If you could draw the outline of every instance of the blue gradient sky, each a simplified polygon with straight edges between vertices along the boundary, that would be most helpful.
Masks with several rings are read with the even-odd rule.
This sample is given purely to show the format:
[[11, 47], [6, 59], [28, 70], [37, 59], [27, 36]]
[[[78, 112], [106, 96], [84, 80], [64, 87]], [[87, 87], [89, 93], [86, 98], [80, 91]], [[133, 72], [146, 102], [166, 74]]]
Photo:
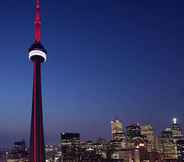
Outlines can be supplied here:
[[[166, 0], [162, 1], [158, 0], [153, 1], [117, 0], [42, 0], [43, 32], [43, 43], [48, 50], [48, 61], [43, 68], [43, 88], [44, 116], [46, 139], [47, 143], [57, 143], [59, 140], [59, 132], [68, 131], [80, 132], [83, 139], [101, 137], [110, 138], [110, 125], [109, 121], [115, 117], [121, 119], [126, 125], [136, 121], [141, 122], [151, 122], [156, 129], [160, 130], [167, 126], [174, 115], [179, 118], [181, 123], [183, 123], [184, 113], [184, 14], [184, 2], [180, 1]], [[33, 41], [33, 32], [34, 4], [33, 0], [8, 0], [0, 2], [0, 50], [0, 83], [0, 146], [10, 145], [14, 140], [23, 138], [28, 139], [29, 135], [30, 125], [32, 94], [32, 65], [28, 60], [27, 50]]]

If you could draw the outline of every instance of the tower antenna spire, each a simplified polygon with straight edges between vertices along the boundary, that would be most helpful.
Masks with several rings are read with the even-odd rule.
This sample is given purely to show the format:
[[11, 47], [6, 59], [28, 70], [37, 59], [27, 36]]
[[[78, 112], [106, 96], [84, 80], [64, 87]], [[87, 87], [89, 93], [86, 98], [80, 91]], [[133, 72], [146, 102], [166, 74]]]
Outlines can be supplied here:
[[41, 40], [41, 15], [40, 4], [40, 0], [35, 0], [35, 40], [38, 44]]

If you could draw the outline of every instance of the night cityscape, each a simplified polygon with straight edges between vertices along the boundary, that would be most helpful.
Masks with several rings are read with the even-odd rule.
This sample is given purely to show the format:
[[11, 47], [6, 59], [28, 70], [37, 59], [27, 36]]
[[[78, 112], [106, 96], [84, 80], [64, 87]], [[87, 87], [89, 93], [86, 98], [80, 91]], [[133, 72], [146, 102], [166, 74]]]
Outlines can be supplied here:
[[174, 2], [170, 0], [165, 1], [107, 0], [59, 0], [38, 0], [26, 1], [7, 0], [0, 3], [0, 9], [1, 31], [0, 29], [1, 39], [0, 69], [1, 74], [0, 95], [1, 114], [0, 131], [0, 162], [136, 162], [184, 162], [184, 84], [183, 65], [184, 59], [184, 2], [180, 1]]
[[[46, 154], [46, 161], [49, 162], [104, 162], [168, 162], [182, 162], [184, 159], [184, 138], [182, 128], [180, 124], [178, 123], [177, 118], [173, 118], [171, 122], [168, 125], [161, 133], [157, 135], [154, 129], [151, 124], [144, 124], [134, 123], [130, 125], [126, 126], [118, 119], [109, 122], [109, 126], [111, 129], [111, 134], [112, 138], [109, 140], [103, 138], [99, 138], [95, 140], [87, 140], [85, 141], [80, 138], [80, 133], [72, 132], [61, 132], [59, 135], [58, 144], [51, 144], [45, 146]], [[2, 151], [1, 156], [2, 161], [14, 162], [21, 161], [28, 161], [29, 157], [29, 150], [26, 146], [25, 140], [15, 141], [10, 150]]]

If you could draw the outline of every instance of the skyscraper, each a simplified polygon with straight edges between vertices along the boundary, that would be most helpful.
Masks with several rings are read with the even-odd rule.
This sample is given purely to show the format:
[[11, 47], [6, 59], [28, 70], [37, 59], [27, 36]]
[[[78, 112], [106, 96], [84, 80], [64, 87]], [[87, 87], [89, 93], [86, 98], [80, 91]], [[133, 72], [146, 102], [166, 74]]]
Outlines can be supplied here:
[[129, 140], [132, 140], [133, 138], [142, 137], [141, 132], [141, 128], [139, 124], [137, 122], [136, 124], [132, 124], [126, 127], [127, 132], [127, 136]]
[[144, 148], [146, 144], [144, 138], [144, 137], [145, 136], [141, 135], [141, 127], [137, 122], [136, 124], [132, 124], [126, 127], [128, 143], [128, 147], [131, 148], [139, 148], [141, 145], [141, 147], [144, 146]]
[[183, 137], [182, 129], [179, 123], [178, 122], [177, 118], [173, 118], [171, 126], [172, 136], [175, 143], [179, 140], [181, 140]]
[[165, 161], [176, 161], [177, 157], [177, 147], [172, 136], [172, 132], [171, 128], [167, 128], [161, 132], [161, 138], [160, 138], [162, 145], [163, 149], [163, 153], [164, 157], [163, 157]]
[[80, 134], [78, 133], [71, 133], [67, 132], [69, 133], [61, 133], [61, 148], [64, 160], [65, 159], [79, 159], [80, 145]]
[[155, 140], [156, 136], [152, 126], [153, 125], [147, 124], [143, 125], [141, 125], [141, 135], [143, 135], [143, 136], [147, 142], [147, 148], [148, 152], [154, 151], [152, 150], [155, 149]]
[[41, 67], [42, 63], [46, 61], [46, 53], [47, 53], [45, 49], [41, 43], [41, 26], [40, 5], [40, 0], [35, 0], [35, 37], [33, 45], [30, 47], [29, 52], [29, 59], [32, 61], [34, 70], [33, 81], [33, 89], [32, 110], [31, 125], [30, 146], [30, 162], [45, 162], [45, 152], [44, 144], [43, 123], [42, 107], [41, 78]]
[[120, 148], [125, 148], [126, 146], [127, 141], [126, 143], [126, 137], [123, 125], [121, 121], [117, 120], [112, 120], [111, 123], [112, 137], [113, 143], [117, 145], [118, 147], [118, 144]]
[[112, 120], [111, 123], [112, 137], [113, 140], [118, 140], [123, 138], [124, 133], [123, 129], [123, 125], [122, 122], [121, 122], [118, 120]]

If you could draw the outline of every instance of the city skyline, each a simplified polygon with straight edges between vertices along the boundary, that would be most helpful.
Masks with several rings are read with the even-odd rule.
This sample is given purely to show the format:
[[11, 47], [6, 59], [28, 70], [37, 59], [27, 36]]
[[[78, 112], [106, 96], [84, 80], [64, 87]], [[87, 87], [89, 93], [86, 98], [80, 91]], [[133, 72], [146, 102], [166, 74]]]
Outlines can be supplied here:
[[[168, 127], [162, 130], [158, 136], [155, 131], [151, 124], [135, 124], [133, 123], [127, 126], [126, 126], [119, 120], [115, 119], [110, 122], [111, 132], [111, 139], [108, 140], [101, 138], [94, 140], [89, 139], [85, 141], [80, 138], [80, 133], [72, 132], [61, 132], [60, 134], [59, 143], [55, 144], [48, 144], [45, 146], [46, 156], [46, 161], [51, 162], [69, 162], [67, 161], [76, 162], [78, 161], [83, 162], [128, 162], [144, 162], [145, 160], [151, 162], [183, 162], [184, 158], [184, 140], [183, 131], [181, 125], [178, 123], [176, 118], [172, 118], [172, 123], [168, 125]], [[29, 156], [29, 152], [27, 148], [24, 140], [20, 140], [14, 142], [8, 152], [5, 150], [1, 152], [0, 156], [1, 160], [4, 160], [8, 162], [17, 161], [23, 161], [27, 162]]]
[[[44, 117], [46, 140], [49, 143], [56, 143], [57, 133], [64, 131], [81, 132], [84, 138], [94, 138], [102, 136], [110, 139], [108, 123], [112, 119], [117, 117], [127, 125], [135, 121], [152, 123], [156, 129], [162, 130], [173, 117], [180, 118], [179, 122], [183, 124], [184, 116], [183, 108], [184, 104], [183, 100], [184, 96], [183, 86], [184, 76], [183, 70], [184, 55], [183, 42], [184, 44], [183, 2], [174, 2], [170, 0], [166, 3], [157, 1], [151, 2], [119, 1], [103, 0], [99, 2], [98, 0], [88, 1], [80, 0], [76, 2], [70, 0], [54, 1], [45, 0], [43, 3], [43, 33], [44, 45], [48, 48], [49, 54], [49, 60], [43, 71], [43, 93]], [[0, 19], [2, 24], [0, 32], [1, 36], [0, 40], [1, 44], [0, 63], [1, 82], [0, 87], [0, 115], [1, 113], [0, 126], [1, 131], [0, 138], [0, 142], [3, 145], [11, 144], [15, 139], [24, 137], [29, 138], [29, 133], [31, 102], [32, 80], [30, 64], [26, 54], [27, 47], [32, 43], [34, 8], [33, 1], [11, 1], [9, 0], [0, 4]]]
[[[60, 136], [64, 135], [71, 134], [79, 135], [81, 142], [86, 142], [91, 141], [95, 142], [99, 140], [103, 140], [110, 141], [117, 140], [115, 136], [116, 136], [116, 132], [118, 134], [120, 134], [120, 138], [122, 138], [122, 134], [124, 136], [128, 136], [127, 131], [128, 133], [128, 128], [132, 126], [136, 126], [136, 125], [140, 127], [141, 128], [145, 126], [150, 126], [152, 129], [155, 135], [160, 138], [163, 131], [167, 130], [172, 128], [173, 125], [176, 125], [181, 128], [182, 135], [184, 133], [183, 129], [182, 124], [178, 122], [178, 118], [173, 117], [168, 123], [162, 130], [159, 130], [159, 131], [154, 128], [152, 123], [144, 122], [146, 123], [134, 122], [130, 123], [127, 125], [124, 124], [124, 121], [121, 120], [117, 118], [115, 118], [107, 123], [107, 125], [109, 128], [109, 133], [108, 131], [109, 137], [110, 138], [106, 138], [101, 136], [97, 136], [97, 137], [92, 139], [92, 138], [87, 137], [86, 139], [82, 138], [81, 137], [82, 136], [81, 132], [67, 131], [61, 131], [57, 133], [58, 137], [57, 136], [58, 140], [56, 143], [45, 143], [45, 145], [58, 145], [60, 142]], [[29, 141], [26, 141], [25, 138], [17, 138], [15, 141], [15, 138], [13, 142], [18, 141], [24, 141], [27, 147], [29, 147]], [[9, 147], [2, 148], [4, 147], [0, 147], [0, 149], [5, 149]], [[112, 126], [113, 125], [115, 126]], [[12, 143], [11, 144], [12, 146]]]

